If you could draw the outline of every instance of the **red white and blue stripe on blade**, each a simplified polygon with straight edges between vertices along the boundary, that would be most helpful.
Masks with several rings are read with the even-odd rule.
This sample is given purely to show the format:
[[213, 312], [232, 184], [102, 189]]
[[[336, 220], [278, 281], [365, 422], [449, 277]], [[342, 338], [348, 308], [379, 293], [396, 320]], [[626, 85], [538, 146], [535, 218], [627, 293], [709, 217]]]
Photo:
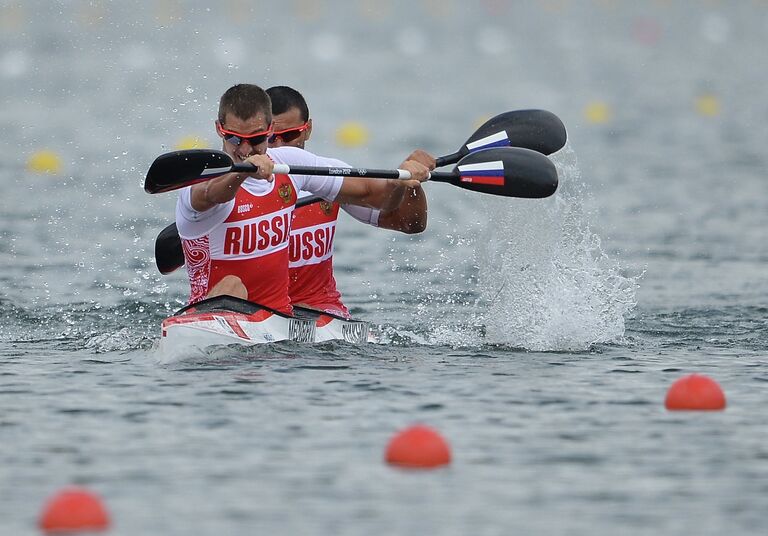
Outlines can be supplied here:
[[505, 182], [504, 169], [504, 164], [502, 160], [493, 161], [470, 164], [460, 165], [458, 167], [461, 182], [495, 186], [504, 186]]
[[507, 135], [506, 131], [503, 130], [496, 133], [466, 144], [467, 149], [471, 152], [475, 152], [480, 150], [499, 147], [504, 147], [511, 146], [511, 143]]

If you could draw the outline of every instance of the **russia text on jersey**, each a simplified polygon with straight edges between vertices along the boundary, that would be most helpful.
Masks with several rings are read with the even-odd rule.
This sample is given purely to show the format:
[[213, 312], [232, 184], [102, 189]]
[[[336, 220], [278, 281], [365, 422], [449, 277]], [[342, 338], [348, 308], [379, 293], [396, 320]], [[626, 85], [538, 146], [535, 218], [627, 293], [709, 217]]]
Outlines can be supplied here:
[[289, 267], [292, 268], [319, 263], [328, 259], [333, 256], [333, 241], [337, 223], [333, 221], [309, 227], [294, 230], [291, 234], [290, 238], [289, 255]]
[[[291, 214], [293, 206], [278, 211], [245, 220], [230, 222], [226, 222], [211, 232], [211, 241], [212, 247], [211, 258], [223, 260], [233, 259], [240, 260], [264, 256], [287, 247], [289, 240]], [[220, 251], [215, 245], [220, 245]]]

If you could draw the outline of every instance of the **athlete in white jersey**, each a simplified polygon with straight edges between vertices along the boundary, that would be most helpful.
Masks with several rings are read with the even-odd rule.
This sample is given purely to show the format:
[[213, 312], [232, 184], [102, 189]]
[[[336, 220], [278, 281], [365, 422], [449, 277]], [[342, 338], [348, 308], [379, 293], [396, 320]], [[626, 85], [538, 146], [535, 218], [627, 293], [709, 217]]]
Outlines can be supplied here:
[[223, 149], [238, 163], [251, 163], [255, 168], [254, 173], [230, 173], [203, 183], [196, 184], [182, 191], [177, 204], [177, 225], [182, 241], [191, 289], [190, 304], [211, 296], [229, 295], [253, 301], [284, 312], [291, 312], [288, 290], [288, 251], [291, 216], [299, 190], [307, 191], [329, 200], [387, 211], [395, 210], [403, 200], [409, 188], [415, 188], [428, 177], [429, 168], [416, 160], [408, 159], [399, 166], [411, 172], [411, 180], [386, 180], [345, 177], [276, 176], [272, 174], [275, 162], [288, 164], [327, 165], [330, 161], [295, 148], [286, 148], [267, 152], [267, 139], [272, 133], [272, 111], [268, 95], [258, 85], [240, 84], [231, 88], [222, 96], [216, 128], [223, 141]]

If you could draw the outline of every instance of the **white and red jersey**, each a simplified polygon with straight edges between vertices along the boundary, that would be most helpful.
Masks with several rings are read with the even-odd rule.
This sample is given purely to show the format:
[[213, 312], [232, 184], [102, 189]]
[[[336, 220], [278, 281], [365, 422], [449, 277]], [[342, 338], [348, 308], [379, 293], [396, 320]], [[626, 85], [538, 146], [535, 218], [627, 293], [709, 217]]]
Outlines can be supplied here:
[[[334, 240], [340, 204], [321, 201], [295, 210], [292, 223], [289, 250], [289, 294], [292, 303], [346, 317], [350, 316], [347, 308], [342, 302], [333, 273]], [[362, 222], [376, 225], [380, 211], [362, 207], [343, 206], [344, 210]]]
[[289, 249], [289, 293], [292, 303], [298, 304], [348, 317], [348, 311], [342, 302], [333, 274], [333, 246], [339, 209], [339, 204], [322, 201], [296, 209], [293, 217]]
[[[191, 289], [190, 304], [205, 298], [217, 283], [229, 275], [237, 276], [246, 287], [249, 300], [285, 313], [292, 312], [288, 291], [288, 249], [293, 209], [300, 189], [313, 193], [327, 199], [335, 199], [343, 181], [342, 177], [321, 177], [298, 175], [276, 175], [273, 182], [250, 178], [245, 180], [232, 201], [218, 205], [204, 212], [197, 212], [191, 206], [190, 187], [181, 191], [176, 212], [177, 225], [182, 242]], [[268, 150], [268, 154], [275, 162], [293, 165], [334, 166], [340, 161], [320, 157], [294, 147], [282, 147]]]

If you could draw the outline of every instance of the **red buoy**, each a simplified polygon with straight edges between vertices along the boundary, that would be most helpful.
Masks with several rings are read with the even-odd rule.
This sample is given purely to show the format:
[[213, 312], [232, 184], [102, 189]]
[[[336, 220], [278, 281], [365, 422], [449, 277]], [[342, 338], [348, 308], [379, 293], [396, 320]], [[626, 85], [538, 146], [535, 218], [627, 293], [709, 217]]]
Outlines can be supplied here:
[[696, 374], [692, 374], [676, 380], [669, 389], [666, 396], [665, 405], [668, 410], [701, 410], [712, 411], [723, 410], [726, 406], [725, 396], [719, 384], [707, 376]]
[[445, 439], [435, 430], [425, 425], [415, 425], [399, 432], [391, 439], [386, 449], [385, 458], [387, 463], [400, 466], [414, 468], [433, 468], [449, 464], [451, 460], [451, 454], [449, 446]]
[[100, 497], [87, 490], [76, 487], [67, 487], [60, 491], [48, 500], [41, 514], [39, 521], [39, 526], [43, 531], [61, 533], [83, 531], [99, 531], [108, 529], [110, 524], [109, 517]]

